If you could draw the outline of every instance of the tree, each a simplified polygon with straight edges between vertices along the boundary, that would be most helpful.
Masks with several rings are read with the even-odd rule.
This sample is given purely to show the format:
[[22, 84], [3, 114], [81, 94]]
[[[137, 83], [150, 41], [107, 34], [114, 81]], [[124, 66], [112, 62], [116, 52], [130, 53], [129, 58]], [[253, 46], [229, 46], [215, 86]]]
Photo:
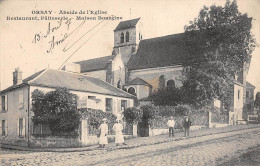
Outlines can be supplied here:
[[257, 92], [255, 99], [254, 106], [256, 108], [258, 116], [258, 122], [260, 122], [260, 92]]
[[74, 94], [70, 93], [68, 89], [64, 88], [58, 88], [54, 91], [50, 91], [45, 94], [41, 91], [37, 89], [32, 92], [32, 110], [34, 113], [32, 120], [36, 125], [38, 124], [42, 124], [44, 123], [49, 124], [50, 128], [54, 134], [61, 132], [71, 132], [78, 128], [79, 120], [80, 116], [77, 110], [77, 96]]
[[255, 107], [260, 109], [260, 92], [257, 92], [255, 99], [254, 106]]
[[181, 93], [180, 89], [172, 87], [164, 87], [166, 88], [162, 88], [157, 91], [153, 92], [149, 97], [156, 106], [176, 106], [176, 105], [181, 103], [182, 100]]
[[183, 75], [183, 88], [184, 96], [183, 100], [188, 103], [204, 106], [209, 104], [212, 100], [217, 98], [224, 102], [225, 105], [228, 105], [230, 96], [232, 91], [232, 86], [234, 82], [235, 75], [241, 74], [244, 64], [250, 63], [252, 50], [253, 51], [256, 45], [255, 40], [250, 31], [252, 18], [248, 18], [247, 14], [242, 14], [238, 11], [238, 7], [236, 1], [231, 2], [227, 0], [225, 7], [213, 5], [209, 7], [204, 6], [199, 13], [199, 16], [189, 23], [191, 24], [184, 27], [187, 38], [185, 44], [188, 48], [189, 56], [187, 56], [184, 63]]

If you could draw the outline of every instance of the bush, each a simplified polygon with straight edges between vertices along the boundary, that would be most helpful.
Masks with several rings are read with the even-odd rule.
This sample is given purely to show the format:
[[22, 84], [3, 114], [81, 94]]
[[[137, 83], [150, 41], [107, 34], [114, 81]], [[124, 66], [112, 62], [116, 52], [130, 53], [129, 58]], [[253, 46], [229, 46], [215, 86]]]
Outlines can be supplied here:
[[142, 116], [143, 116], [142, 113], [142, 112], [139, 108], [135, 107], [129, 107], [131, 108], [126, 108], [128, 109], [124, 110], [123, 114], [127, 123], [130, 124], [136, 124], [140, 121]]
[[116, 120], [116, 116], [112, 113], [108, 112], [104, 112], [100, 110], [93, 109], [87, 108], [83, 108], [78, 110], [82, 118], [86, 118], [88, 123], [89, 128], [90, 126], [89, 130], [92, 130], [88, 132], [91, 134], [97, 134], [97, 130], [101, 123], [102, 123], [102, 119], [105, 118], [108, 120], [107, 125], [108, 123], [109, 133], [113, 133], [112, 128]]
[[162, 88], [157, 91], [153, 92], [149, 97], [156, 106], [175, 106], [181, 103], [182, 101], [182, 97], [180, 89], [176, 88], [169, 86], [171, 87], [168, 87]]
[[148, 122], [155, 118], [156, 114], [156, 108], [154, 106], [148, 105], [143, 105], [143, 107], [142, 105], [140, 109], [142, 113], [142, 115], [143, 115], [141, 119], [143, 120], [141, 121], [146, 121]]
[[208, 124], [208, 114], [209, 108], [197, 109], [192, 107], [188, 105], [166, 106], [158, 106], [144, 105], [146, 106], [128, 108], [124, 113], [127, 123], [138, 122], [145, 121], [153, 128], [167, 128], [167, 120], [168, 122], [170, 116], [174, 117], [176, 123], [175, 128], [181, 129], [182, 127], [182, 123], [184, 116], [185, 115], [189, 115], [190, 118], [192, 122], [192, 125], [200, 125], [207, 126]]
[[34, 113], [34, 117], [33, 115], [32, 120], [35, 125], [40, 124], [49, 124], [51, 130], [53, 135], [57, 133], [63, 132], [71, 132], [75, 131], [78, 127], [79, 123], [79, 119], [80, 117], [77, 110], [77, 96], [74, 94], [70, 93], [68, 89], [66, 88], [58, 88], [54, 91], [50, 91], [45, 94], [41, 91], [37, 89], [32, 92], [32, 107], [31, 111], [35, 112]]

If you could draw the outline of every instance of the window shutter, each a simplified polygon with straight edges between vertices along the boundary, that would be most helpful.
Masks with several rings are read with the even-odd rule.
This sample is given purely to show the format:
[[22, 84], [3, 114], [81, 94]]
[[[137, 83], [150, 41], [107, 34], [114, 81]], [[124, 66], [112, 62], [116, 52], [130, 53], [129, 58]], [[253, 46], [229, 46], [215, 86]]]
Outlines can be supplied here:
[[0, 96], [0, 113], [2, 110], [2, 96]]
[[8, 95], [5, 95], [5, 111], [8, 111]]
[[19, 136], [19, 117], [17, 120], [17, 136]]
[[25, 120], [27, 119], [23, 118], [23, 125], [22, 132], [22, 136], [25, 136], [26, 122], [25, 124]]
[[2, 136], [2, 121], [1, 119], [0, 126], [0, 136]]
[[19, 108], [23, 108], [24, 107], [23, 94], [23, 90], [22, 90], [20, 91], [19, 92]]
[[7, 137], [8, 133], [8, 120], [5, 120], [5, 134]]

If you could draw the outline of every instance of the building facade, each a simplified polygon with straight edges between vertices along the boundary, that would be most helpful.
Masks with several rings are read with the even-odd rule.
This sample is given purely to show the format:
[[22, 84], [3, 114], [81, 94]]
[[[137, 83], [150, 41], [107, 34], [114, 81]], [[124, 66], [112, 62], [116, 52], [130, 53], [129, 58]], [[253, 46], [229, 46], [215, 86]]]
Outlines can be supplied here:
[[[41, 71], [23, 80], [22, 79], [22, 73], [18, 68], [13, 74], [14, 81], [12, 86], [0, 92], [1, 102], [0, 117], [1, 127], [0, 134], [2, 143], [11, 144], [16, 144], [24, 146], [32, 139], [32, 135], [38, 132], [38, 128], [35, 127], [31, 120], [33, 113], [31, 110], [32, 106], [32, 100], [31, 95], [34, 90], [38, 89], [45, 93], [54, 90], [59, 87], [64, 87], [69, 89], [71, 93], [78, 95], [78, 108], [89, 108], [98, 109], [106, 112], [110, 112], [116, 115], [121, 115], [123, 109], [130, 107], [133, 107], [135, 96], [129, 94], [120, 89], [117, 88], [106, 82], [94, 77], [87, 76], [77, 73], [47, 69]], [[43, 129], [48, 131], [48, 128]]]
[[[186, 40], [191, 37], [196, 37], [191, 33], [181, 33], [149, 39], [143, 39], [142, 23], [140, 18], [136, 19], [130, 20], [120, 22], [114, 31], [114, 45], [112, 55], [100, 58], [77, 62], [75, 63], [81, 65], [81, 73], [88, 75], [97, 74], [100, 78], [117, 87], [123, 89], [129, 93], [136, 96], [140, 104], [147, 104], [151, 103], [149, 100], [149, 95], [160, 88], [168, 86], [179, 88], [182, 86], [181, 78], [183, 69], [182, 65], [186, 57], [189, 57], [188, 49], [185, 43]], [[246, 76], [248, 69], [248, 65], [245, 65], [244, 68], [236, 80], [233, 87], [233, 96], [229, 116], [234, 121], [242, 120], [243, 108], [243, 104], [245, 101], [245, 86]], [[99, 65], [87, 65], [94, 62]]]

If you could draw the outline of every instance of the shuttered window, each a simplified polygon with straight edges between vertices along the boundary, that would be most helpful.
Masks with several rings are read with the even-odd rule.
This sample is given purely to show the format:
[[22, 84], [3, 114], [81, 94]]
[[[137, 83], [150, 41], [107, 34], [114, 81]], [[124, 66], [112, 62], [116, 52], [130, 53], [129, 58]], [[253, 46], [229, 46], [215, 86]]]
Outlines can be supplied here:
[[2, 120], [0, 123], [0, 135], [3, 136], [7, 136], [8, 132], [8, 124], [7, 120]]
[[26, 127], [25, 118], [19, 118], [17, 121], [17, 135], [20, 137], [25, 137], [25, 131]]
[[0, 99], [0, 111], [3, 112], [9, 111], [8, 110], [8, 97], [6, 94], [5, 96], [1, 96]]
[[23, 96], [24, 98], [23, 90], [22, 90], [18, 92], [19, 94], [19, 109], [24, 108], [24, 101], [23, 98], [24, 100]]

